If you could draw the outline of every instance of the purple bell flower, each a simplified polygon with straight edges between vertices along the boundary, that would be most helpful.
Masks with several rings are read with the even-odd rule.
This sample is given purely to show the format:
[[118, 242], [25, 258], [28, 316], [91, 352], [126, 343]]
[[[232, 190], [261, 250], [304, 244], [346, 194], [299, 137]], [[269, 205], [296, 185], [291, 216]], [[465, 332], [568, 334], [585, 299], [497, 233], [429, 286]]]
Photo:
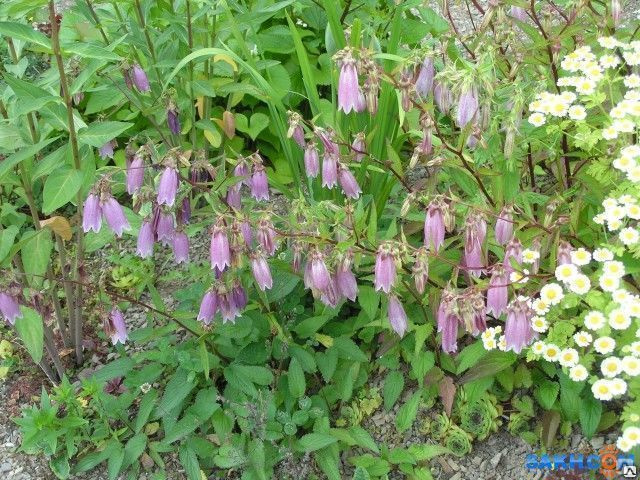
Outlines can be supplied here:
[[229, 322], [235, 323], [235, 317], [241, 316], [239, 309], [235, 302], [233, 295], [226, 291], [219, 294], [219, 308], [222, 316], [223, 324]]
[[483, 254], [483, 243], [486, 236], [486, 223], [483, 216], [478, 214], [470, 214], [467, 218], [465, 232], [465, 241], [463, 261], [464, 265], [467, 269], [469, 274], [472, 276], [478, 277], [482, 274], [484, 265]]
[[162, 173], [158, 186], [157, 201], [159, 205], [166, 205], [171, 208], [174, 205], [178, 187], [178, 172], [176, 168], [170, 167], [166, 167]]
[[337, 287], [342, 296], [352, 301], [356, 300], [358, 292], [357, 280], [350, 267], [349, 262], [343, 261], [337, 269], [336, 271], [335, 278]]
[[338, 165], [337, 154], [329, 153], [325, 151], [322, 164], [322, 186], [331, 189], [337, 185], [338, 181], [338, 171], [337, 173]]
[[246, 291], [240, 282], [236, 281], [232, 289], [231, 294], [233, 302], [239, 310], [244, 309], [248, 303], [248, 297]]
[[187, 224], [190, 222], [191, 216], [191, 204], [189, 196], [188, 195], [183, 198], [180, 211], [180, 217], [182, 221], [183, 224]]
[[355, 199], [359, 198], [362, 191], [355, 177], [349, 169], [341, 164], [338, 164], [338, 181], [345, 195], [350, 198]]
[[121, 206], [114, 197], [108, 196], [101, 204], [102, 213], [103, 213], [106, 221], [109, 226], [114, 232], [117, 237], [121, 237], [124, 231], [128, 231], [131, 228]]
[[507, 306], [507, 317], [505, 325], [505, 330], [506, 349], [511, 350], [518, 354], [522, 349], [530, 344], [534, 337], [534, 332], [532, 328], [530, 319], [531, 313], [530, 309], [524, 297], [520, 297]]
[[150, 90], [150, 85], [147, 76], [145, 72], [139, 64], [134, 64], [132, 68], [132, 72], [131, 77], [133, 82], [137, 89], [141, 92], [146, 92]]
[[188, 237], [186, 233], [182, 231], [176, 231], [174, 236], [173, 241], [172, 247], [175, 260], [177, 264], [189, 262], [189, 241]]
[[225, 268], [231, 265], [231, 254], [229, 241], [224, 226], [224, 220], [221, 218], [213, 228], [211, 238], [210, 249], [211, 267], [212, 269], [216, 268], [221, 272], [225, 270]]
[[351, 147], [355, 154], [354, 159], [357, 162], [361, 162], [364, 157], [367, 153], [366, 147], [365, 136], [364, 132], [359, 132], [355, 137]]
[[144, 160], [142, 156], [136, 154], [131, 162], [128, 166], [126, 172], [126, 179], [127, 191], [131, 196], [135, 193], [142, 187], [144, 180]]
[[[273, 225], [270, 220], [266, 219], [261, 219], [259, 222], [257, 232], [257, 240], [265, 252], [270, 256], [274, 255], [276, 248], [276, 243], [275, 239], [276, 235]], [[249, 231], [250, 234], [250, 228]], [[245, 240], [246, 243], [246, 237]], [[249, 241], [250, 244], [250, 238]]]
[[319, 173], [319, 157], [317, 147], [315, 142], [309, 142], [305, 148], [304, 157], [304, 161], [306, 173], [308, 177], [313, 178], [317, 177]]
[[85, 201], [83, 211], [83, 231], [86, 233], [92, 230], [96, 233], [100, 231], [102, 223], [102, 210], [100, 203], [99, 196], [94, 193], [90, 193]]
[[181, 128], [178, 113], [175, 109], [171, 108], [167, 110], [167, 122], [169, 127], [171, 131], [174, 135], [180, 135]]
[[197, 320], [202, 322], [206, 325], [211, 324], [217, 312], [219, 306], [218, 293], [213, 289], [209, 289], [205, 294], [202, 299]]
[[413, 276], [416, 289], [418, 293], [423, 294], [425, 290], [428, 279], [429, 264], [428, 261], [428, 253], [427, 248], [423, 246], [417, 251], [416, 255], [416, 259], [412, 269]]
[[113, 158], [114, 154], [114, 147], [118, 145], [117, 144], [115, 140], [111, 140], [107, 142], [103, 145], [103, 146], [99, 148], [99, 154], [102, 159], [111, 158]]
[[444, 242], [445, 232], [445, 228], [444, 213], [439, 202], [433, 201], [428, 205], [424, 226], [424, 245], [430, 249], [437, 253]]
[[23, 315], [21, 311], [18, 303], [14, 297], [4, 292], [0, 292], [0, 311], [5, 318], [11, 325], [15, 324], [16, 319], [21, 318]]
[[426, 98], [432, 90], [435, 72], [433, 59], [430, 57], [426, 57], [423, 61], [417, 78], [415, 84], [415, 90], [419, 97]]
[[148, 258], [153, 255], [154, 241], [154, 234], [153, 225], [151, 221], [145, 219], [142, 223], [140, 228], [138, 237], [137, 242], [137, 246], [136, 253], [142, 258]]
[[495, 225], [495, 237], [499, 244], [504, 245], [508, 243], [511, 239], [513, 235], [513, 227], [512, 208], [506, 205], [501, 211]]
[[459, 127], [464, 128], [475, 116], [478, 109], [478, 101], [477, 94], [474, 87], [469, 87], [461, 93], [458, 101], [457, 114], [456, 120]]
[[487, 308], [487, 313], [491, 313], [496, 318], [503, 314], [508, 304], [508, 289], [509, 279], [505, 268], [501, 265], [495, 265], [489, 282], [489, 287], [487, 291], [487, 300], [486, 304]]
[[240, 190], [241, 190], [241, 183], [239, 183], [229, 187], [227, 191], [226, 198], [225, 200], [228, 206], [233, 208], [236, 210], [240, 210], [242, 206]]
[[522, 265], [522, 259], [523, 247], [520, 241], [514, 236], [507, 244], [505, 251], [505, 255], [502, 263], [509, 276], [514, 270], [511, 264], [513, 259], [517, 265]]
[[441, 335], [441, 340], [442, 350], [447, 353], [453, 353], [457, 351], [457, 336], [459, 324], [461, 323], [459, 317], [453, 312], [453, 308], [455, 301], [453, 294], [446, 289], [442, 294], [442, 298], [437, 313], [437, 330]]
[[341, 296], [337, 286], [336, 280], [334, 276], [330, 276], [328, 284], [326, 288], [321, 292], [320, 301], [327, 306], [334, 308], [338, 305], [341, 299]]
[[272, 275], [268, 264], [265, 258], [262, 254], [257, 254], [251, 257], [251, 262], [252, 272], [255, 280], [260, 290], [271, 289], [273, 285]]
[[383, 244], [378, 250], [374, 270], [375, 277], [374, 279], [375, 291], [381, 290], [389, 294], [396, 278], [396, 268], [394, 255], [390, 252], [390, 248]]
[[320, 291], [324, 290], [328, 287], [330, 280], [330, 274], [325, 263], [323, 254], [320, 251], [316, 250], [311, 253], [306, 265], [304, 275], [304, 282], [306, 287]]
[[451, 108], [453, 103], [453, 99], [452, 94], [449, 88], [445, 84], [440, 81], [434, 81], [434, 99], [439, 110], [443, 113], [448, 113]]
[[128, 335], [125, 321], [122, 313], [118, 307], [114, 307], [111, 311], [109, 316], [105, 323], [105, 332], [111, 339], [113, 345], [119, 343], [124, 344], [128, 338]]
[[403, 307], [396, 295], [390, 295], [389, 297], [387, 314], [392, 328], [400, 337], [403, 337], [407, 330], [408, 326], [408, 321], [407, 316]]
[[349, 52], [342, 60], [338, 84], [338, 109], [343, 111], [345, 114], [349, 114], [353, 109], [355, 111], [359, 106], [360, 101], [359, 96], [362, 95], [358, 81], [358, 73], [356, 67], [356, 62]]
[[156, 235], [157, 239], [162, 245], [167, 246], [172, 244], [175, 233], [175, 227], [173, 215], [169, 212], [160, 211], [157, 219], [156, 230]]
[[251, 195], [258, 201], [262, 200], [269, 201], [269, 190], [268, 181], [266, 173], [264, 166], [260, 164], [255, 166], [251, 180]]

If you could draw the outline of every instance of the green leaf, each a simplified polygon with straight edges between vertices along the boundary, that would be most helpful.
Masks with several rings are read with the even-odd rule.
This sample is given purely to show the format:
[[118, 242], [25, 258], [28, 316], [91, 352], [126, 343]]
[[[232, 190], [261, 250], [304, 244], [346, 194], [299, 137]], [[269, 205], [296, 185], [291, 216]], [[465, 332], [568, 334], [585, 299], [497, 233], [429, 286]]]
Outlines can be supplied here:
[[361, 362], [369, 362], [369, 356], [364, 353], [356, 344], [353, 340], [346, 336], [341, 336], [334, 339], [334, 342], [332, 348], [336, 350], [340, 358]]
[[358, 291], [358, 302], [370, 320], [374, 320], [377, 316], [380, 302], [380, 294], [375, 291], [373, 287], [366, 285], [360, 285]]
[[321, 433], [315, 432], [304, 435], [298, 442], [298, 445], [301, 451], [308, 452], [312, 452], [323, 448], [336, 442], [337, 442], [337, 438], [328, 433]]
[[354, 474], [352, 478], [354, 480], [370, 480], [371, 477], [366, 469], [362, 467], [357, 467], [354, 472]]
[[51, 236], [51, 232], [48, 228], [35, 232], [27, 232], [23, 237], [23, 239], [29, 238], [22, 247], [21, 250], [29, 253], [22, 256], [23, 265], [26, 273], [35, 276], [34, 281], [39, 284], [42, 280], [42, 277], [47, 270], [53, 245]]
[[467, 371], [459, 380], [459, 384], [464, 384], [493, 375], [508, 367], [516, 361], [516, 355], [511, 352], [503, 352], [495, 350], [490, 352], [486, 355], [474, 366]]
[[456, 373], [459, 375], [475, 364], [488, 353], [481, 341], [477, 341], [472, 344], [464, 348], [457, 357], [458, 366]]
[[107, 464], [107, 468], [109, 480], [116, 480], [123, 464], [125, 453], [124, 449], [120, 445], [108, 459]]
[[0, 180], [17, 165], [21, 162], [33, 156], [48, 145], [60, 137], [54, 137], [42, 141], [34, 145], [30, 145], [23, 148], [8, 157], [0, 163]]
[[147, 443], [147, 439], [146, 435], [142, 433], [139, 433], [129, 439], [126, 444], [124, 448], [125, 453], [122, 466], [123, 468], [127, 468], [139, 459], [146, 447]]
[[553, 406], [558, 396], [559, 390], [560, 388], [557, 382], [546, 380], [537, 383], [536, 387], [534, 390], [534, 396], [540, 405], [546, 410], [550, 410]]
[[140, 402], [138, 410], [138, 414], [135, 421], [135, 427], [134, 429], [135, 433], [139, 433], [146, 424], [153, 409], [154, 408], [158, 393], [156, 389], [152, 389], [143, 396]]
[[30, 26], [15, 22], [8, 22], [4, 21], [0, 23], [0, 35], [9, 37], [38, 45], [50, 51], [51, 49], [51, 43], [48, 37], [47, 37], [42, 33], [36, 30], [31, 26]]
[[303, 81], [313, 116], [320, 114], [320, 99], [318, 93], [317, 86], [305, 47], [303, 43], [300, 35], [296, 27], [286, 11], [285, 13], [286, 17], [294, 44], [302, 76]]
[[104, 144], [118, 136], [133, 125], [133, 123], [128, 122], [106, 121], [101, 122], [95, 122], [79, 132], [78, 137], [79, 142], [85, 144], [98, 148], [102, 147]]
[[35, 85], [34, 83], [22, 80], [5, 73], [4, 78], [19, 100], [15, 105], [14, 115], [20, 116], [35, 110], [39, 110], [46, 105], [53, 102], [62, 104], [62, 100], [60, 96], [54, 95], [48, 91]]
[[19, 232], [19, 228], [15, 225], [11, 225], [0, 232], [0, 265], [9, 253], [14, 243], [15, 238]]
[[390, 463], [395, 464], [408, 464], [415, 465], [416, 461], [411, 454], [405, 448], [397, 447], [391, 450], [390, 450], [387, 458]]
[[387, 376], [384, 383], [383, 390], [384, 407], [386, 411], [389, 411], [393, 406], [401, 394], [404, 388], [404, 376], [399, 370], [392, 370]]
[[180, 447], [179, 454], [179, 458], [180, 462], [184, 468], [187, 475], [188, 480], [202, 480], [200, 466], [196, 455], [194, 451], [186, 443]]
[[83, 176], [82, 172], [76, 170], [69, 166], [65, 166], [50, 174], [44, 184], [43, 195], [43, 212], [48, 215], [57, 209], [67, 204], [77, 193], [82, 186]]
[[300, 281], [300, 277], [280, 268], [276, 266], [273, 273], [273, 287], [266, 292], [267, 300], [271, 303], [281, 300], [291, 293]]
[[74, 472], [84, 472], [92, 469], [96, 466], [110, 457], [120, 447], [120, 443], [112, 439], [103, 449], [86, 454], [77, 461], [74, 468]]
[[331, 447], [324, 448], [315, 452], [314, 455], [316, 463], [323, 472], [328, 480], [342, 480], [342, 478], [339, 467], [339, 460], [337, 448]]
[[195, 382], [188, 380], [188, 371], [182, 368], [179, 368], [170, 379], [166, 387], [161, 400], [156, 407], [154, 413], [154, 418], [158, 418], [164, 416], [186, 398], [195, 386]]
[[305, 392], [306, 388], [306, 384], [304, 372], [298, 360], [294, 356], [291, 360], [289, 364], [288, 377], [288, 381], [289, 391], [292, 397], [299, 398], [303, 396]]
[[585, 396], [583, 398], [579, 416], [580, 418], [580, 425], [585, 436], [590, 439], [596, 431], [602, 415], [602, 405], [600, 401], [594, 398], [594, 397], [590, 390], [585, 392]]
[[22, 340], [33, 361], [38, 364], [41, 361], [43, 353], [43, 322], [41, 316], [35, 311], [25, 306], [21, 306], [22, 317], [16, 320], [15, 327], [19, 336]]
[[270, 122], [269, 118], [266, 114], [259, 112], [251, 114], [250, 120], [247, 120], [246, 116], [242, 115], [236, 115], [236, 129], [241, 132], [246, 133], [250, 136], [252, 140], [255, 140], [260, 133], [268, 126]]
[[70, 472], [70, 466], [67, 458], [63, 453], [63, 455], [50, 459], [49, 465], [52, 471], [58, 479], [64, 480], [69, 478]]
[[102, 60], [105, 62], [110, 61], [120, 61], [122, 58], [110, 50], [100, 46], [86, 42], [81, 43], [67, 44], [62, 47], [65, 53], [71, 53], [76, 54], [84, 58], [90, 58]]
[[366, 448], [376, 453], [379, 453], [379, 449], [375, 442], [367, 430], [359, 426], [351, 426], [348, 431], [351, 437], [353, 438], [357, 445], [363, 448]]
[[13, 152], [23, 147], [25, 143], [22, 137], [20, 128], [16, 125], [9, 124], [5, 123], [0, 123], [0, 150], [4, 150], [8, 152]]
[[178, 422], [165, 432], [165, 438], [163, 439], [163, 443], [169, 444], [175, 441], [183, 438], [195, 430], [202, 422], [199, 418], [194, 415], [187, 413]]
[[421, 392], [416, 392], [398, 411], [396, 419], [396, 425], [399, 432], [403, 432], [410, 428], [416, 418], [421, 398]]

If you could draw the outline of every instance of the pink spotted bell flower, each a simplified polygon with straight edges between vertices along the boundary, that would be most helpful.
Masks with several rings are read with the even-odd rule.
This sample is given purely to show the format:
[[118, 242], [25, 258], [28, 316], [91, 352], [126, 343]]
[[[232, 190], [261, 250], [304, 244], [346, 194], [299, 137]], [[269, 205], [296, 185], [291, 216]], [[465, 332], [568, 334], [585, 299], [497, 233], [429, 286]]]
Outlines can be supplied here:
[[521, 265], [522, 261], [523, 247], [520, 241], [514, 236], [507, 244], [505, 250], [505, 255], [502, 263], [508, 275], [515, 270], [514, 269], [511, 262], [515, 262], [516, 265]]
[[314, 178], [318, 176], [319, 172], [319, 157], [316, 143], [312, 141], [306, 145], [304, 155], [304, 161], [305, 169], [306, 173], [309, 178]]
[[472, 213], [468, 215], [466, 222], [464, 240], [464, 251], [463, 262], [470, 276], [478, 277], [482, 274], [484, 266], [483, 253], [483, 245], [486, 235], [486, 222], [484, 218], [481, 214], [476, 214]]
[[511, 239], [513, 235], [513, 218], [512, 214], [513, 210], [510, 206], [506, 206], [502, 208], [495, 225], [495, 237], [499, 244], [504, 245], [508, 243]]
[[231, 291], [231, 295], [233, 302], [239, 310], [244, 309], [248, 303], [248, 297], [246, 291], [242, 285], [239, 280], [236, 280]]
[[497, 318], [504, 313], [508, 303], [508, 288], [509, 280], [507, 272], [502, 265], [498, 264], [493, 267], [488, 289], [487, 292], [487, 300], [486, 302], [487, 312]]
[[153, 255], [154, 241], [154, 231], [152, 221], [145, 219], [142, 223], [138, 235], [136, 252], [139, 257], [143, 258], [148, 258]]
[[175, 225], [174, 218], [171, 212], [166, 212], [160, 209], [157, 209], [157, 215], [155, 225], [155, 231], [157, 240], [164, 246], [168, 246], [172, 244], [173, 239], [175, 232]]
[[396, 295], [389, 295], [387, 315], [392, 328], [400, 337], [403, 337], [407, 330], [408, 326], [408, 321], [406, 313], [401, 303]]
[[331, 280], [329, 271], [324, 261], [324, 256], [320, 251], [316, 249], [310, 255], [305, 268], [304, 277], [304, 282], [306, 287], [320, 291], [324, 291], [328, 287]]
[[325, 150], [322, 165], [322, 186], [331, 189], [335, 187], [338, 183], [338, 163], [337, 154], [330, 153]]
[[140, 92], [146, 92], [150, 90], [150, 85], [147, 76], [145, 72], [139, 64], [134, 64], [132, 68], [131, 77], [133, 83]]
[[124, 231], [128, 231], [131, 228], [122, 208], [115, 198], [111, 194], [107, 194], [101, 199], [100, 208], [108, 225], [114, 232], [117, 237], [121, 237]]
[[359, 198], [362, 191], [355, 177], [351, 171], [345, 166], [339, 163], [338, 166], [338, 181], [345, 195], [350, 198], [355, 199]]
[[430, 249], [437, 253], [444, 242], [445, 232], [445, 205], [439, 199], [435, 199], [428, 205], [424, 225], [424, 245]]
[[390, 293], [396, 279], [396, 261], [390, 244], [386, 243], [380, 246], [377, 252], [376, 260], [374, 270], [374, 280], [375, 290], [377, 291], [381, 290], [386, 293]]
[[173, 238], [172, 249], [176, 263], [185, 263], [189, 261], [189, 240], [187, 234], [183, 231], [177, 230]]
[[457, 312], [455, 298], [455, 294], [448, 289], [442, 291], [442, 297], [436, 314], [437, 326], [437, 330], [441, 335], [441, 342], [442, 350], [447, 353], [453, 353], [457, 351], [457, 338], [458, 328], [461, 322]]
[[251, 266], [253, 275], [257, 285], [258, 285], [259, 289], [263, 291], [267, 289], [271, 289], [273, 285], [272, 275], [266, 259], [262, 253], [258, 252], [251, 256]]
[[418, 75], [415, 82], [415, 90], [419, 97], [426, 98], [432, 90], [435, 72], [433, 58], [429, 57], [425, 57], [420, 67]]
[[264, 166], [260, 163], [255, 165], [254, 166], [253, 174], [251, 178], [251, 185], [250, 183], [251, 193], [252, 197], [259, 201], [262, 200], [269, 201], [269, 190], [268, 181], [266, 173]]
[[166, 166], [161, 175], [158, 186], [157, 201], [159, 205], [166, 205], [171, 208], [175, 202], [178, 186], [178, 172], [175, 166]]
[[352, 111], [357, 111], [361, 109], [362, 99], [359, 98], [363, 96], [358, 81], [358, 72], [356, 66], [356, 61], [349, 50], [341, 57], [341, 63], [338, 84], [338, 109], [348, 114]]
[[337, 287], [340, 294], [351, 301], [355, 301], [358, 293], [358, 287], [356, 278], [351, 269], [351, 261], [350, 256], [346, 256], [339, 264], [336, 269], [335, 278]]
[[116, 139], [112, 139], [104, 144], [103, 146], [99, 148], [99, 154], [102, 159], [111, 158], [113, 158], [114, 154], [114, 149], [117, 145]]
[[273, 224], [269, 218], [263, 218], [258, 222], [257, 235], [257, 241], [261, 246], [264, 252], [270, 256], [274, 255], [277, 247], [275, 239], [276, 237], [276, 233]]
[[476, 91], [474, 87], [468, 87], [462, 91], [458, 100], [457, 113], [456, 121], [460, 128], [464, 128], [475, 116], [478, 109], [478, 99]]
[[507, 316], [504, 333], [506, 342], [506, 349], [511, 350], [518, 354], [527, 346], [531, 343], [535, 336], [535, 333], [532, 328], [531, 321], [532, 314], [531, 309], [527, 303], [526, 297], [519, 297], [511, 302], [507, 308]]
[[0, 292], [0, 312], [7, 322], [14, 326], [16, 319], [21, 318], [23, 315], [20, 309], [20, 307], [17, 301], [13, 296], [9, 294], [4, 292]]
[[105, 334], [110, 337], [113, 345], [115, 345], [119, 343], [124, 344], [128, 338], [128, 335], [126, 325], [123, 314], [118, 307], [113, 307], [104, 324]]
[[225, 223], [223, 218], [220, 218], [212, 229], [210, 248], [211, 269], [216, 269], [221, 272], [231, 265], [231, 255], [230, 246], [226, 231]]
[[572, 263], [571, 256], [572, 250], [573, 252], [573, 247], [567, 242], [562, 239], [559, 243], [557, 251], [557, 265], [569, 264]]
[[365, 132], [360, 132], [356, 134], [356, 135], [352, 143], [351, 148], [354, 153], [354, 160], [360, 163], [367, 153], [367, 150], [365, 138]]
[[100, 199], [98, 194], [92, 191], [90, 192], [85, 201], [83, 211], [83, 231], [86, 233], [90, 231], [99, 232], [102, 224], [102, 208], [100, 204]]
[[211, 324], [219, 308], [219, 301], [217, 292], [214, 288], [210, 288], [205, 294], [202, 299], [198, 315], [197, 320], [207, 325]]
[[180, 135], [181, 127], [177, 107], [172, 104], [167, 110], [167, 123], [171, 132], [175, 135]]
[[136, 153], [133, 157], [132, 161], [128, 164], [126, 171], [126, 180], [127, 192], [131, 195], [139, 191], [144, 182], [144, 160], [143, 156]]
[[227, 289], [223, 287], [219, 292], [219, 307], [221, 314], [223, 322], [224, 323], [230, 322], [235, 323], [235, 318], [241, 316], [240, 308], [238, 306], [235, 302], [235, 297]]
[[453, 97], [451, 91], [446, 84], [441, 81], [434, 81], [434, 99], [439, 110], [443, 113], [448, 113], [452, 107], [453, 103]]
[[331, 275], [328, 283], [326, 288], [321, 291], [320, 301], [327, 306], [334, 308], [338, 305], [342, 298], [339, 290], [337, 284], [335, 276]]

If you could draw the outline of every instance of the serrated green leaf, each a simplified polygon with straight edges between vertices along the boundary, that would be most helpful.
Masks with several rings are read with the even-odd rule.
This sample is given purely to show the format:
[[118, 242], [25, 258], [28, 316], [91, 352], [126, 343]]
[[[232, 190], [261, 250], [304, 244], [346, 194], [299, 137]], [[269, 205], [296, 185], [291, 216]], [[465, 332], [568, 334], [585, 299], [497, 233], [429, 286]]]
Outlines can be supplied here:
[[80, 143], [99, 148], [109, 141], [115, 138], [132, 126], [134, 124], [129, 122], [105, 121], [100, 122], [96, 122], [78, 132], [78, 139]]
[[414, 421], [417, 415], [419, 406], [420, 404], [421, 396], [420, 392], [415, 392], [412, 396], [398, 411], [396, 419], [396, 425], [399, 432], [403, 432], [410, 428]]
[[70, 202], [80, 189], [83, 181], [83, 175], [81, 171], [76, 170], [69, 166], [65, 166], [56, 170], [48, 176], [43, 189], [43, 212], [47, 215]]
[[298, 360], [294, 357], [290, 361], [288, 373], [288, 380], [289, 392], [293, 398], [299, 398], [303, 396], [305, 392], [306, 388], [306, 384], [304, 372]]

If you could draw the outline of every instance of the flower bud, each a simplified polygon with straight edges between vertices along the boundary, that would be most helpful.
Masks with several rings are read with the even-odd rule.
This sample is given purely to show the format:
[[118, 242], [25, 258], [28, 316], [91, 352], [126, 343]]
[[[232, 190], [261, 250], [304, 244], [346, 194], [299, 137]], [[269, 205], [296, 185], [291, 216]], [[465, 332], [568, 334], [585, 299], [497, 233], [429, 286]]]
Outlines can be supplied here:
[[138, 235], [136, 252], [139, 257], [144, 258], [148, 258], [153, 255], [154, 241], [154, 237], [153, 224], [149, 219], [145, 219], [142, 223]]
[[366, 151], [365, 134], [366, 133], [362, 132], [357, 133], [351, 146], [351, 148], [355, 154], [353, 159], [357, 162], [361, 162], [367, 152]]
[[202, 299], [198, 316], [197, 320], [202, 322], [206, 325], [208, 325], [212, 322], [219, 307], [219, 303], [218, 296], [217, 292], [212, 288], [206, 292]]
[[443, 113], [448, 113], [452, 106], [453, 102], [453, 98], [450, 89], [441, 81], [434, 81], [434, 99], [439, 110]]
[[125, 321], [122, 313], [119, 308], [115, 307], [111, 311], [109, 315], [105, 320], [104, 325], [105, 334], [110, 337], [114, 346], [118, 343], [124, 344], [128, 338], [128, 336]]
[[419, 97], [423, 99], [427, 97], [432, 90], [435, 72], [433, 58], [429, 57], [425, 57], [421, 65], [415, 84], [415, 90]]
[[305, 148], [305, 141], [303, 128], [300, 124], [301, 120], [301, 117], [298, 113], [289, 111], [288, 113], [289, 117], [289, 126], [287, 134], [287, 138], [293, 138], [294, 140], [301, 148]]
[[406, 313], [402, 305], [396, 295], [389, 295], [387, 315], [392, 328], [400, 337], [403, 337], [408, 327], [408, 321]]
[[496, 222], [495, 227], [495, 237], [499, 244], [504, 245], [512, 238], [513, 234], [513, 219], [512, 214], [513, 210], [511, 206], [504, 206], [501, 211]]
[[0, 292], [0, 312], [4, 317], [6, 321], [12, 325], [16, 324], [15, 323], [16, 319], [21, 318], [23, 315], [20, 309], [20, 306], [14, 297], [4, 292]]
[[131, 76], [133, 83], [140, 92], [146, 92], [150, 90], [150, 85], [147, 76], [145, 72], [139, 64], [133, 64]]
[[177, 110], [177, 107], [173, 106], [167, 110], [167, 123], [171, 132], [175, 135], [179, 135], [181, 130], [179, 118]]
[[311, 141], [306, 145], [304, 155], [304, 159], [305, 169], [306, 173], [309, 178], [315, 178], [319, 173], [319, 157], [317, 147], [315, 142]]
[[487, 313], [491, 313], [497, 318], [505, 311], [508, 301], [508, 289], [509, 279], [506, 270], [501, 264], [498, 264], [493, 267], [491, 277], [489, 283], [489, 287], [487, 291]]
[[506, 271], [509, 276], [514, 270], [511, 264], [513, 260], [518, 265], [522, 265], [522, 259], [523, 247], [521, 243], [517, 238], [513, 237], [507, 244], [505, 251], [505, 255], [503, 260], [503, 264]]
[[320, 301], [324, 304], [332, 308], [335, 308], [341, 300], [341, 296], [338, 290], [335, 277], [330, 275], [328, 286], [321, 292]]
[[128, 164], [126, 171], [126, 180], [127, 192], [131, 195], [139, 191], [144, 182], [144, 160], [142, 155], [135, 154], [130, 164]]
[[267, 218], [262, 218], [259, 222], [257, 232], [257, 239], [263, 250], [270, 256], [274, 254], [276, 250], [276, 244], [275, 240], [276, 234], [274, 227], [271, 221]]
[[83, 231], [86, 233], [92, 230], [96, 233], [100, 231], [102, 223], [102, 209], [100, 203], [99, 197], [95, 192], [90, 192], [84, 204], [83, 211]]
[[458, 101], [457, 114], [456, 120], [459, 127], [464, 128], [475, 116], [478, 109], [478, 100], [476, 91], [474, 87], [467, 87], [461, 94]]
[[99, 150], [99, 154], [102, 159], [111, 158], [113, 158], [114, 154], [114, 149], [117, 145], [116, 139], [112, 139], [104, 144]]
[[415, 261], [412, 270], [415, 286], [418, 293], [423, 294], [425, 290], [428, 279], [429, 263], [427, 247], [421, 247], [416, 253]]
[[557, 250], [557, 265], [569, 264], [572, 263], [571, 258], [571, 252], [573, 251], [573, 247], [568, 242], [561, 240], [559, 243]]

